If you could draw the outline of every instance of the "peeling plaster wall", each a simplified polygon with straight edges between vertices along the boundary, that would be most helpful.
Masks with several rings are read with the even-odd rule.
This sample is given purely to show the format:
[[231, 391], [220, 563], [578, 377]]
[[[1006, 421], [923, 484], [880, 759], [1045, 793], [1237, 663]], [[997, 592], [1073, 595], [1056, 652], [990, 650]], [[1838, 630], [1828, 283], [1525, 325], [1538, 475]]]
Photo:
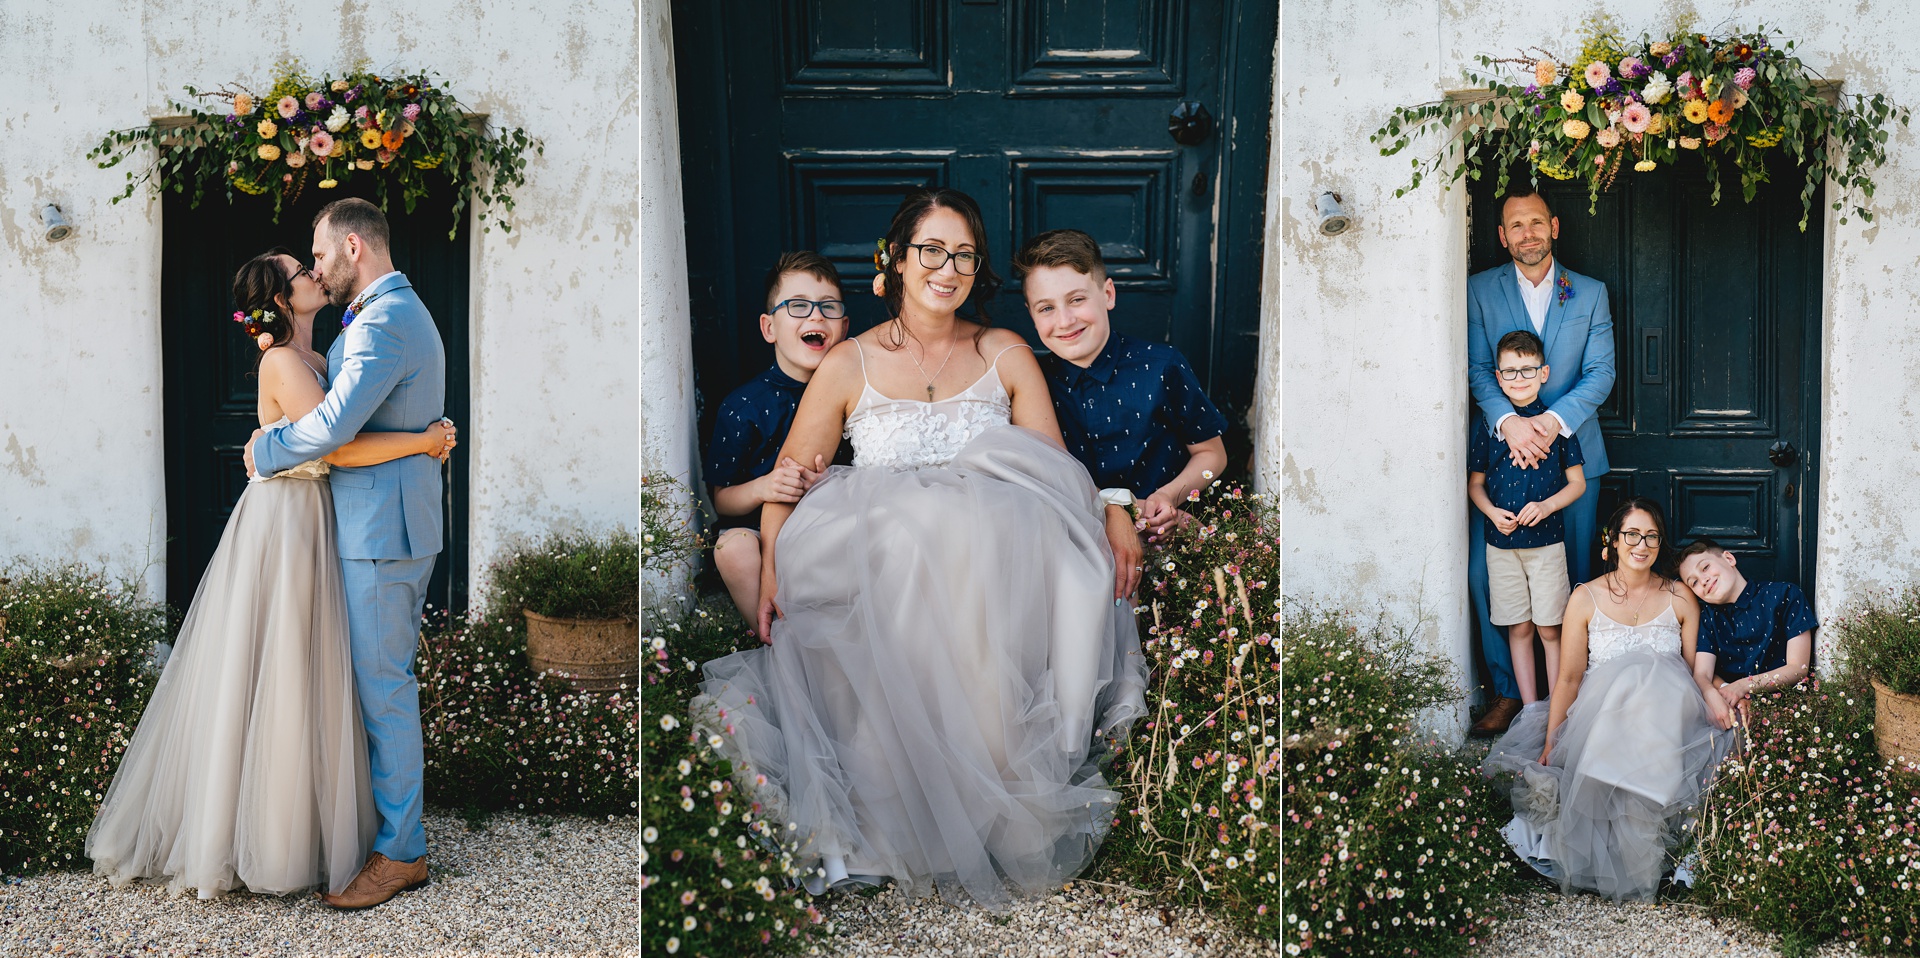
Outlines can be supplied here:
[[[1283, 264], [1281, 199], [1283, 194], [1280, 110], [1275, 109], [1270, 128], [1270, 155], [1266, 193], [1261, 300], [1261, 319], [1254, 405], [1255, 458], [1254, 477], [1256, 490], [1270, 496], [1280, 493], [1282, 391], [1281, 386], [1281, 295]], [[1281, 45], [1276, 43], [1274, 89], [1277, 97], [1281, 87]]]
[[[1287, 125], [1279, 146], [1283, 357], [1281, 472], [1288, 596], [1386, 612], [1398, 624], [1416, 628], [1424, 647], [1452, 661], [1464, 686], [1470, 662], [1465, 566], [1465, 194], [1432, 181], [1400, 199], [1391, 194], [1408, 180], [1408, 155], [1383, 158], [1366, 138], [1395, 106], [1431, 101], [1456, 87], [1475, 54], [1509, 56], [1522, 49], [1575, 50], [1587, 4], [1553, 0], [1518, 13], [1510, 2], [1288, 0], [1283, 9], [1280, 98]], [[1877, 183], [1874, 224], [1825, 215], [1825, 288], [1821, 396], [1820, 482], [1814, 600], [1828, 619], [1869, 591], [1920, 579], [1920, 386], [1920, 331], [1911, 307], [1920, 292], [1919, 158], [1915, 134], [1895, 127]], [[1862, 2], [1830, 16], [1824, 3], [1690, 3], [1699, 24], [1750, 28], [1761, 19], [1797, 41], [1796, 54], [1851, 92], [1884, 92], [1903, 104], [1920, 105], [1920, 79], [1898, 41], [1920, 27], [1920, 10], [1902, 3]], [[1672, 5], [1636, 0], [1606, 5], [1629, 33], [1665, 29], [1676, 11]], [[1354, 225], [1338, 238], [1318, 235], [1311, 202], [1321, 188], [1341, 192]], [[1823, 635], [1818, 660], [1831, 665], [1830, 638]]]
[[[644, 0], [642, 29], [644, 46], [642, 168], [642, 282], [643, 368], [642, 458], [646, 472], [663, 472], [692, 487], [692, 461], [695, 454], [689, 278], [687, 264], [670, 8], [667, 0]], [[665, 597], [683, 595], [688, 569], [649, 570], [644, 586], [653, 608]]]
[[[398, 8], [346, 0], [331, 3], [147, 2], [138, 5], [78, 0], [0, 6], [0, 80], [31, 94], [0, 123], [0, 285], [9, 290], [8, 349], [0, 357], [0, 555], [71, 556], [144, 574], [156, 596], [164, 587], [165, 503], [159, 339], [160, 208], [144, 194], [115, 206], [107, 202], [124, 182], [119, 170], [99, 171], [83, 157], [104, 132], [164, 117], [186, 84], [265, 83], [282, 57], [296, 53], [313, 73], [337, 70], [363, 57], [377, 69], [426, 69], [448, 79], [466, 106], [498, 124], [523, 127], [546, 143], [517, 194], [512, 232], [472, 233], [472, 416], [461, 432], [471, 458], [470, 560], [479, 571], [511, 540], [556, 528], [637, 528], [638, 408], [636, 364], [638, 65], [636, 9], [614, 0], [553, 3], [424, 0]], [[79, 231], [57, 246], [42, 241], [35, 211], [47, 197], [62, 205]]]

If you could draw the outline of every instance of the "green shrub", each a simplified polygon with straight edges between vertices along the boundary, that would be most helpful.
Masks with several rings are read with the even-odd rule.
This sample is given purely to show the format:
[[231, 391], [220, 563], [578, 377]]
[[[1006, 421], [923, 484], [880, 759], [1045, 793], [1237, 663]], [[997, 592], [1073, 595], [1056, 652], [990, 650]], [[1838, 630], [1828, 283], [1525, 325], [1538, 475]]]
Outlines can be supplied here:
[[1699, 830], [1701, 857], [1699, 896], [1719, 915], [1741, 919], [1782, 936], [1784, 950], [1797, 954], [1836, 937], [1869, 952], [1913, 953], [1920, 938], [1920, 781], [1896, 773], [1879, 757], [1874, 743], [1872, 691], [1859, 679], [1810, 683], [1753, 697], [1747, 750], [1724, 763], [1706, 801]]
[[1280, 661], [1274, 635], [1279, 619], [1279, 515], [1273, 501], [1217, 487], [1187, 505], [1194, 523], [1149, 544], [1141, 645], [1151, 667], [1145, 720], [1134, 731], [1135, 741], [1117, 756], [1112, 777], [1127, 811], [1108, 838], [1098, 867], [1173, 899], [1202, 904], [1257, 935], [1273, 939], [1280, 934], [1279, 912], [1272, 906], [1279, 883]]
[[1903, 590], [1891, 591], [1855, 606], [1829, 626], [1837, 633], [1839, 646], [1850, 668], [1861, 671], [1876, 678], [1893, 691], [1903, 694], [1920, 694], [1920, 585], [1910, 585]]
[[523, 619], [511, 615], [488, 619], [441, 619], [424, 629], [416, 659], [425, 754], [426, 795], [435, 804], [476, 812], [505, 809], [535, 812], [622, 815], [636, 812], [638, 717], [634, 689], [599, 692], [577, 691], [558, 679], [539, 677], [526, 662]]
[[0, 706], [0, 872], [85, 867], [84, 838], [158, 677], [147, 666], [154, 643], [169, 638], [165, 607], [140, 600], [137, 587], [76, 566], [24, 568], [0, 582]]
[[554, 534], [535, 544], [517, 549], [491, 567], [489, 577], [496, 617], [516, 616], [524, 609], [546, 617], [580, 619], [633, 619], [639, 612], [639, 544], [631, 530], [617, 529], [603, 537], [581, 533]]
[[1514, 884], [1517, 864], [1497, 829], [1511, 815], [1503, 792], [1480, 777], [1475, 760], [1420, 738], [1413, 722], [1418, 711], [1457, 699], [1441, 662], [1419, 656], [1405, 636], [1377, 626], [1363, 632], [1339, 613], [1290, 609], [1282, 628], [1282, 670], [1287, 699], [1283, 792], [1287, 823], [1282, 836], [1283, 911], [1288, 955], [1462, 954], [1481, 942], [1498, 916], [1498, 894]]

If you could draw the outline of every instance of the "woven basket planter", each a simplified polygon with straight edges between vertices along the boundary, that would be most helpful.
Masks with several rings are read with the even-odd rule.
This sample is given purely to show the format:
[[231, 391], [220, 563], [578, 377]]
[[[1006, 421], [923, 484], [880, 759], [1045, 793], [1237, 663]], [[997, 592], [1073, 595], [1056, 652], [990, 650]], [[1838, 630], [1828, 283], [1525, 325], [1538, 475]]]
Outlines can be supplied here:
[[568, 681], [574, 688], [585, 691], [608, 691], [621, 688], [636, 689], [639, 670], [639, 628], [637, 619], [590, 620], [554, 618], [523, 610], [527, 623], [527, 652], [531, 668]]
[[1876, 694], [1875, 736], [1878, 749], [1882, 756], [1910, 770], [1920, 770], [1920, 696], [1895, 692], [1884, 685], [1877, 679], [1872, 679], [1872, 685]]

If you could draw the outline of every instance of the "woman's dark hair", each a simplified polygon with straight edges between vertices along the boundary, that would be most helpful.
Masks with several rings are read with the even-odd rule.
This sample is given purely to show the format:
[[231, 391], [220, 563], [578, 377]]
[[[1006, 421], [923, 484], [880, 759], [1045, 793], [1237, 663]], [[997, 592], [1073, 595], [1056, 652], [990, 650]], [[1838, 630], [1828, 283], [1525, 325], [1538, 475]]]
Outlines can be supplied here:
[[[276, 247], [250, 259], [236, 273], [233, 283], [233, 296], [237, 311], [245, 317], [244, 325], [250, 337], [256, 337], [262, 332], [272, 334], [274, 346], [286, 345], [293, 332], [290, 313], [290, 302], [293, 291], [292, 281], [279, 257], [293, 257], [292, 253], [284, 248]], [[274, 314], [271, 321], [251, 316], [257, 310]]]
[[1671, 564], [1666, 559], [1672, 554], [1667, 550], [1670, 544], [1664, 512], [1656, 502], [1645, 497], [1636, 496], [1625, 500], [1617, 506], [1603, 526], [1600, 532], [1602, 543], [1602, 558], [1607, 564], [1610, 571], [1618, 568], [1618, 548], [1615, 541], [1626, 518], [1634, 511], [1641, 511], [1648, 514], [1659, 537], [1661, 553], [1656, 556], [1654, 575], [1665, 582], [1674, 578], [1659, 570]]
[[[984, 221], [978, 203], [964, 192], [943, 187], [913, 191], [905, 198], [894, 214], [885, 238], [889, 262], [884, 268], [885, 282], [883, 297], [888, 312], [897, 322], [903, 308], [904, 290], [903, 268], [904, 256], [914, 252], [908, 246], [920, 224], [936, 207], [949, 209], [959, 214], [965, 221], [980, 263], [969, 297], [974, 307], [974, 320], [982, 327], [974, 336], [975, 351], [990, 322], [988, 306], [1004, 282], [993, 269]], [[906, 333], [901, 329], [893, 335], [881, 335], [881, 344], [890, 351], [904, 347]]]

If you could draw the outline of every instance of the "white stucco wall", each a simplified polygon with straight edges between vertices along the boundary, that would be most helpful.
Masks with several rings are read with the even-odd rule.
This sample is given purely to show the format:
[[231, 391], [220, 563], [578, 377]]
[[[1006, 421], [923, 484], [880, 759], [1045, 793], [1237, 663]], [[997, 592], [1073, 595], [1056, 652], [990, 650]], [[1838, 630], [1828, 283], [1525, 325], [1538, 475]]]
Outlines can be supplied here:
[[[461, 425], [471, 464], [470, 557], [477, 577], [506, 541], [555, 527], [637, 527], [638, 422], [637, 353], [637, 24], [631, 3], [595, 0], [558, 7], [529, 0], [480, 4], [459, 0], [424, 0], [403, 6], [216, 0], [138, 5], [76, 0], [0, 6], [0, 82], [22, 95], [0, 124], [0, 288], [8, 289], [8, 348], [0, 353], [0, 554], [80, 559], [143, 575], [156, 596], [164, 588], [165, 503], [159, 337], [160, 206], [144, 194], [115, 206], [107, 202], [123, 184], [120, 170], [98, 171], [84, 156], [105, 132], [161, 118], [186, 84], [209, 88], [233, 80], [264, 88], [279, 58], [297, 54], [312, 73], [336, 72], [364, 56], [377, 70], [426, 69], [448, 79], [466, 107], [543, 139], [546, 153], [530, 162], [510, 232], [472, 233], [472, 421]], [[60, 203], [79, 231], [57, 246], [42, 241], [36, 212], [44, 199]]]
[[[1435, 100], [1461, 83], [1462, 71], [1478, 53], [1507, 56], [1536, 46], [1571, 56], [1590, 5], [1556, 0], [1525, 9], [1487, 0], [1373, 2], [1289, 0], [1283, 8], [1281, 105], [1287, 122], [1280, 146], [1283, 265], [1282, 486], [1288, 595], [1386, 610], [1395, 621], [1418, 628], [1426, 648], [1455, 662], [1464, 683], [1469, 660], [1465, 570], [1464, 373], [1465, 194], [1431, 181], [1399, 200], [1391, 194], [1408, 180], [1408, 154], [1384, 159], [1366, 139], [1393, 107]], [[1913, 201], [1920, 164], [1914, 135], [1896, 128], [1878, 181], [1875, 224], [1826, 218], [1824, 374], [1818, 385], [1823, 410], [1814, 602], [1828, 619], [1866, 592], [1920, 577], [1920, 451], [1920, 330], [1910, 306], [1920, 292], [1920, 209]], [[1885, 92], [1901, 103], [1920, 105], [1920, 79], [1898, 39], [1920, 26], [1920, 10], [1891, 2], [1864, 3], [1829, 15], [1827, 4], [1794, 2], [1691, 4], [1701, 25], [1751, 28], [1759, 18], [1797, 41], [1796, 54], [1850, 91]], [[1315, 232], [1312, 198], [1323, 187], [1343, 193], [1355, 226], [1337, 238]], [[1636, 0], [1608, 5], [1629, 34], [1666, 29], [1673, 6]]]
[[[1283, 189], [1281, 153], [1281, 112], [1276, 108], [1272, 114], [1264, 225], [1260, 331], [1253, 421], [1255, 429], [1254, 478], [1256, 490], [1272, 497], [1281, 491], [1282, 340], [1281, 281], [1284, 267], [1281, 204]], [[1274, 88], [1277, 104], [1281, 86], [1282, 44], [1276, 42]]]

